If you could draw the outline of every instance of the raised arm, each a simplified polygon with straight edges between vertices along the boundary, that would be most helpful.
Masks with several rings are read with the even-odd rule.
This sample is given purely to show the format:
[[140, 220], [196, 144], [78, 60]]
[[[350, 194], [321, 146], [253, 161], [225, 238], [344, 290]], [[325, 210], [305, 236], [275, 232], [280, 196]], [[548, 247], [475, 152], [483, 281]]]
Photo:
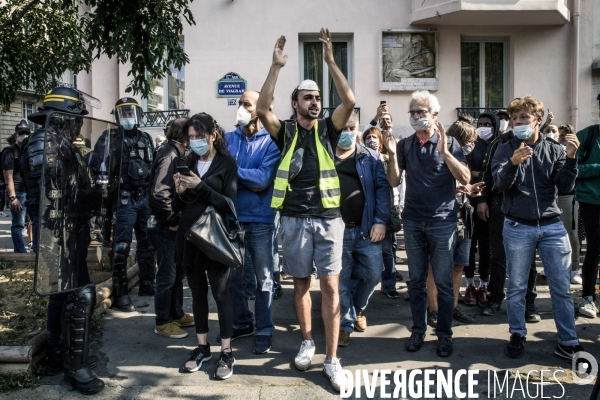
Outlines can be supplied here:
[[328, 66], [330, 75], [331, 76], [342, 102], [335, 110], [332, 116], [332, 121], [336, 130], [341, 130], [346, 124], [355, 106], [355, 99], [349, 84], [346, 78], [336, 64], [334, 58], [333, 47], [329, 30], [322, 28], [320, 32], [321, 36], [319, 39], [323, 44], [324, 51], [323, 55], [324, 59]]
[[277, 39], [273, 53], [273, 61], [266, 80], [261, 90], [261, 93], [258, 100], [256, 111], [261, 123], [273, 138], [277, 139], [278, 133], [281, 127], [280, 121], [270, 109], [271, 103], [274, 96], [275, 87], [280, 69], [285, 66], [288, 55], [283, 55], [283, 51], [286, 41], [285, 36], [282, 36]]
[[466, 164], [459, 161], [447, 148], [447, 137], [442, 124], [437, 120], [438, 136], [438, 142], [437, 149], [454, 178], [463, 185], [469, 184], [471, 177], [470, 171]]

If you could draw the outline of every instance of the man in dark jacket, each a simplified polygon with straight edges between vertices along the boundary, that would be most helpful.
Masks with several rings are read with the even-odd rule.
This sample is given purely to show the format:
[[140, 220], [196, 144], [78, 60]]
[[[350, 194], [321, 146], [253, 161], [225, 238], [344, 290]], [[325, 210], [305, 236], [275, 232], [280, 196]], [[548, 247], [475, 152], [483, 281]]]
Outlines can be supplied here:
[[[484, 183], [482, 196], [478, 199], [477, 210], [477, 217], [483, 221], [487, 221], [489, 229], [489, 243], [490, 247], [489, 256], [490, 260], [489, 267], [489, 280], [487, 293], [488, 299], [487, 304], [480, 309], [483, 316], [494, 316], [500, 309], [505, 296], [504, 289], [506, 278], [506, 258], [503, 241], [504, 214], [502, 210], [503, 193], [497, 189], [494, 183], [492, 173], [492, 161], [498, 147], [514, 138], [512, 130], [504, 131], [504, 124], [500, 121], [499, 135], [489, 144], [480, 175], [479, 180]], [[526, 297], [526, 309], [525, 314], [527, 322], [539, 322], [541, 317], [536, 313], [535, 301], [537, 294], [535, 290], [535, 283], [537, 272], [534, 261], [532, 263], [528, 283]], [[501, 110], [496, 113], [502, 121], [507, 121], [509, 117], [506, 110]]]
[[[481, 218], [475, 214], [474, 217], [474, 227], [472, 238], [469, 260], [469, 264], [464, 270], [467, 283], [464, 300], [466, 304], [485, 306], [487, 303], [487, 287], [489, 279], [489, 252], [490, 242], [488, 221]], [[492, 113], [481, 113], [477, 121], [477, 138], [474, 149], [466, 156], [469, 167], [471, 170], [471, 184], [479, 182], [483, 168], [486, 154], [490, 144], [494, 138], [498, 136], [500, 122], [498, 117]], [[479, 287], [475, 288], [474, 284], [475, 262], [475, 255], [478, 250], [479, 254]], [[480, 199], [469, 197], [472, 206], [476, 207]]]
[[345, 224], [342, 259], [342, 271], [340, 275], [340, 289], [341, 327], [338, 340], [338, 346], [348, 346], [350, 339], [350, 335], [354, 329], [363, 333], [367, 327], [366, 317], [362, 314], [366, 308], [370, 297], [379, 281], [383, 270], [382, 259], [382, 240], [385, 236], [386, 230], [385, 224], [390, 220], [390, 197], [389, 184], [379, 155], [374, 151], [356, 143], [359, 125], [358, 116], [353, 114], [341, 133], [336, 149], [335, 166], [340, 180], [341, 198], [341, 215]]
[[[576, 200], [578, 201], [587, 239], [587, 249], [582, 268], [582, 301], [579, 306], [580, 313], [594, 319], [598, 311], [595, 305], [596, 291], [596, 278], [598, 274], [598, 265], [600, 258], [600, 138], [600, 125], [594, 125], [577, 132], [577, 137], [584, 145], [579, 149], [578, 157], [581, 162], [579, 166], [579, 172], [576, 191]], [[600, 93], [598, 97], [600, 108]]]
[[574, 354], [583, 350], [577, 337], [573, 315], [573, 302], [570, 291], [571, 249], [566, 231], [559, 217], [561, 211], [557, 205], [557, 190], [567, 192], [573, 189], [577, 174], [576, 152], [579, 145], [576, 135], [567, 135], [566, 155], [562, 146], [543, 140], [539, 130], [544, 114], [544, 104], [528, 95], [512, 100], [508, 108], [513, 124], [514, 139], [497, 149], [492, 162], [492, 174], [498, 190], [505, 193], [502, 207], [505, 217], [503, 236], [507, 262], [508, 283], [507, 288], [507, 311], [511, 337], [505, 349], [506, 356], [517, 359], [523, 355], [526, 332], [525, 313], [525, 297], [529, 272], [536, 247], [545, 267], [550, 289], [553, 313], [558, 332], [558, 343], [554, 354], [571, 361]]
[[171, 205], [175, 191], [173, 177], [177, 172], [176, 166], [184, 164], [184, 154], [188, 136], [183, 128], [188, 118], [179, 118], [174, 121], [167, 134], [169, 141], [160, 148], [150, 173], [150, 187], [148, 201], [151, 212], [157, 222], [155, 227], [149, 227], [148, 232], [149, 239], [156, 250], [158, 268], [155, 284], [155, 306], [156, 320], [155, 333], [170, 338], [184, 338], [189, 334], [180, 327], [194, 326], [194, 318], [183, 311], [183, 280], [185, 276], [183, 266], [175, 264], [175, 246], [177, 230], [179, 223], [180, 213], [173, 212]]

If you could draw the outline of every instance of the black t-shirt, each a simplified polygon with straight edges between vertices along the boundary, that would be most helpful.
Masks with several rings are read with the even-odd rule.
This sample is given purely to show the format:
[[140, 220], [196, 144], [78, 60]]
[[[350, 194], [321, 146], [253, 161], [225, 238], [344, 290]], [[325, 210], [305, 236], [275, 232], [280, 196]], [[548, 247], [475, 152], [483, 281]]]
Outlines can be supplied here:
[[[322, 205], [321, 197], [319, 187], [319, 164], [316, 149], [316, 139], [314, 135], [314, 130], [307, 130], [296, 124], [298, 128], [298, 137], [295, 149], [290, 149], [290, 151], [295, 151], [300, 148], [304, 149], [302, 168], [290, 183], [290, 187], [286, 193], [281, 215], [297, 217], [330, 218], [336, 218], [340, 216], [339, 208], [331, 208], [325, 209]], [[327, 135], [331, 144], [332, 150], [336, 148], [341, 130], [336, 131], [330, 118], [317, 120], [319, 124], [325, 123], [327, 127]], [[285, 122], [280, 120], [281, 126], [276, 143], [281, 151], [284, 147], [286, 135], [285, 132]], [[290, 133], [294, 135], [295, 131]]]
[[[2, 151], [2, 167], [3, 171], [13, 170], [13, 179], [15, 191], [16, 193], [25, 192], [25, 186], [24, 181], [22, 177], [20, 166], [20, 159], [21, 149], [17, 144], [13, 144]], [[4, 175], [1, 179], [4, 180]]]
[[353, 224], [356, 226], [361, 226], [362, 217], [364, 208], [365, 198], [356, 165], [356, 158], [355, 160], [356, 150], [351, 155], [344, 159], [335, 157], [335, 166], [340, 181], [341, 197], [341, 203], [340, 210], [343, 221], [347, 224]]

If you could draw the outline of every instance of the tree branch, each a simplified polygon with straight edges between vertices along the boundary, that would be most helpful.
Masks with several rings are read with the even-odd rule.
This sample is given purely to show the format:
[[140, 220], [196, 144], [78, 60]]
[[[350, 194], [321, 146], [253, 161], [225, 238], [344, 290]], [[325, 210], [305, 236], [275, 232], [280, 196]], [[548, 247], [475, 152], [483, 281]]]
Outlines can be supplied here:
[[21, 10], [20, 14], [17, 15], [12, 18], [1, 25], [0, 26], [0, 32], [10, 25], [14, 25], [18, 23], [25, 15], [28, 11], [36, 5], [41, 0], [32, 0]]

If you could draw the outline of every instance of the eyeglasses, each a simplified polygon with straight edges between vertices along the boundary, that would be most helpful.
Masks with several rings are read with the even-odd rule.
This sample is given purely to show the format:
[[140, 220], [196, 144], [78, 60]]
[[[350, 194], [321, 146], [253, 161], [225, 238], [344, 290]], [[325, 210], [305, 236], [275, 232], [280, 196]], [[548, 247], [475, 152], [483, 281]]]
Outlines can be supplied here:
[[416, 115], [422, 117], [426, 115], [429, 111], [430, 110], [411, 110], [408, 112], [411, 116], [415, 116]]

